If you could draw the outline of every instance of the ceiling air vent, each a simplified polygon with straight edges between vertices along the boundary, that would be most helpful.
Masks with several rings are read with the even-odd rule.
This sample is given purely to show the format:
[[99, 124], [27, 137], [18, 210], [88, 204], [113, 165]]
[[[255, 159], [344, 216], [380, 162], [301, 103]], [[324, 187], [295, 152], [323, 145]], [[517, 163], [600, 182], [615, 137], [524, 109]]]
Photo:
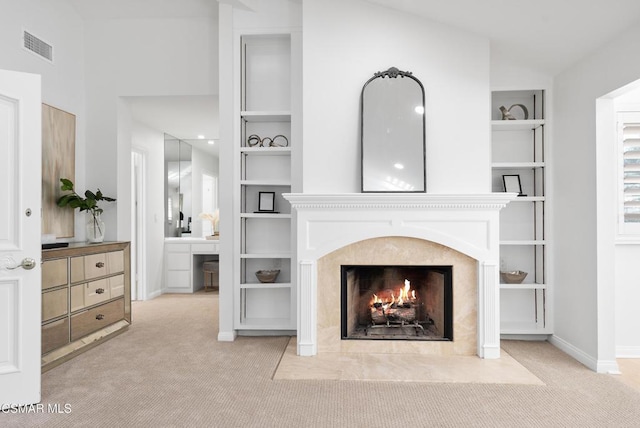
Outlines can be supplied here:
[[53, 47], [47, 43], [35, 36], [24, 30], [23, 39], [24, 43], [23, 47], [29, 51], [34, 53], [40, 57], [50, 62], [53, 62]]

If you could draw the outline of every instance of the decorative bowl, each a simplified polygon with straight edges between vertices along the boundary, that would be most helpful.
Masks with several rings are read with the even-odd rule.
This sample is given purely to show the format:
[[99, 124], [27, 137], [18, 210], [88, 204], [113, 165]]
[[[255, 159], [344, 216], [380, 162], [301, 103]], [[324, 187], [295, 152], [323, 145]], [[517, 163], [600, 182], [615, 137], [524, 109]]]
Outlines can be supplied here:
[[521, 284], [527, 275], [527, 272], [520, 271], [499, 272], [503, 283], [512, 284]]
[[274, 269], [276, 270], [260, 270], [255, 273], [258, 280], [262, 283], [274, 283], [280, 271], [279, 269]]

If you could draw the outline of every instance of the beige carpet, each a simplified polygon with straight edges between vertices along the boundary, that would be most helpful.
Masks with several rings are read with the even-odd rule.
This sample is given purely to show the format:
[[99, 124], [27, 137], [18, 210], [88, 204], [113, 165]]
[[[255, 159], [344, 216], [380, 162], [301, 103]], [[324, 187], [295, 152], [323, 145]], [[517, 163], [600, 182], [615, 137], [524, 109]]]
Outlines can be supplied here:
[[609, 376], [595, 374], [547, 343], [503, 342], [504, 349], [546, 385], [470, 383], [394, 382], [315, 380], [273, 380], [274, 375], [289, 341], [288, 337], [239, 338], [233, 343], [217, 342], [217, 295], [209, 293], [183, 296], [165, 295], [148, 302], [133, 303], [134, 324], [129, 331], [43, 375], [43, 404], [69, 405], [70, 413], [0, 414], [0, 426], [9, 427], [387, 427], [640, 427], [640, 392]]

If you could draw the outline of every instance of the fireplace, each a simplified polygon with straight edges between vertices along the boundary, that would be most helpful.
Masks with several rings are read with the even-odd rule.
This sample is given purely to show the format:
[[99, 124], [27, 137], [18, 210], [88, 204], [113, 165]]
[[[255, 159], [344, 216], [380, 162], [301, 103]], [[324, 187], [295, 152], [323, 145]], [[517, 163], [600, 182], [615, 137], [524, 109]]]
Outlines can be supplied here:
[[[506, 193], [472, 194], [321, 194], [300, 193], [282, 195], [291, 203], [295, 234], [297, 325], [297, 355], [308, 356], [329, 352], [356, 353], [379, 353], [384, 345], [384, 353], [406, 353], [428, 355], [477, 355], [482, 358], [500, 358], [499, 239], [499, 211], [516, 196]], [[452, 266], [452, 340], [342, 340], [341, 321], [341, 266], [358, 266], [363, 265], [434, 266]]]
[[341, 270], [341, 327], [343, 340], [413, 340], [417, 341], [440, 340], [453, 341], [453, 323], [452, 266], [438, 266], [342, 265]]

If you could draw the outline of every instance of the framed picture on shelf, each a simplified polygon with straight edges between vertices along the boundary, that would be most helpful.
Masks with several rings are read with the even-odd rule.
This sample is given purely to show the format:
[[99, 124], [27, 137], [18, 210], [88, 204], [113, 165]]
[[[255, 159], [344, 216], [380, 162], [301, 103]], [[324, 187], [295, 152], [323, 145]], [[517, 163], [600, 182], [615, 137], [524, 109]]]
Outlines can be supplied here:
[[522, 192], [522, 188], [520, 178], [520, 176], [516, 174], [517, 175], [503, 175], [503, 180], [505, 192], [510, 193], [516, 193], [520, 196], [524, 196]]
[[259, 192], [258, 212], [268, 212], [272, 213], [275, 212], [275, 192]]

